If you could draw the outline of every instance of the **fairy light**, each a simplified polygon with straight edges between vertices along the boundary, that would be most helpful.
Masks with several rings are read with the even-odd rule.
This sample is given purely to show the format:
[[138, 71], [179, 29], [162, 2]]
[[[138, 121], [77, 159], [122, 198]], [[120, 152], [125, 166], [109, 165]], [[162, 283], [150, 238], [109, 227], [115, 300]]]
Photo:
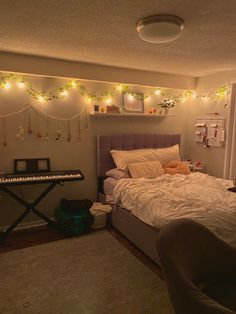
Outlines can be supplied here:
[[191, 97], [195, 99], [197, 98], [197, 96], [196, 92], [193, 92]]
[[118, 84], [120, 85], [117, 85], [116, 89], [121, 92], [123, 89], [123, 88], [122, 84]]
[[134, 100], [134, 96], [131, 94], [129, 94], [128, 97], [129, 100], [132, 101]]
[[157, 88], [154, 93], [156, 93], [154, 94], [158, 96], [161, 95], [161, 90], [158, 88]]
[[112, 100], [112, 98], [110, 97], [105, 100], [106, 104], [111, 104]]
[[44, 100], [46, 100], [44, 96], [40, 95], [38, 98], [38, 101], [42, 103], [46, 101]]
[[92, 99], [89, 95], [86, 99], [87, 104], [88, 103], [91, 103], [92, 101]]
[[11, 87], [11, 83], [10, 82], [6, 82], [3, 84], [3, 88], [6, 89], [10, 89]]
[[63, 97], [67, 97], [68, 95], [68, 91], [67, 90], [63, 90], [62, 92], [61, 90], [60, 96]]
[[17, 84], [18, 87], [22, 89], [25, 87], [25, 83], [22, 81], [18, 81]]
[[77, 85], [76, 81], [72, 80], [74, 81], [70, 81], [72, 82], [70, 83], [72, 88], [78, 87], [77, 86]]

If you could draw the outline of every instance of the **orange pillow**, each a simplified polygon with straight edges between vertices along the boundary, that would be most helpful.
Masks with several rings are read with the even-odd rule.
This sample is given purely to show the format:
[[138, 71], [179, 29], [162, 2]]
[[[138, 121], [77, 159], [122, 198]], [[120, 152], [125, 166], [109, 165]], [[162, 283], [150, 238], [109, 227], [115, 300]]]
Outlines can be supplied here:
[[177, 174], [181, 174], [186, 175], [190, 174], [190, 170], [188, 165], [184, 162], [178, 161], [172, 161], [167, 163], [163, 166], [165, 173], [172, 175]]

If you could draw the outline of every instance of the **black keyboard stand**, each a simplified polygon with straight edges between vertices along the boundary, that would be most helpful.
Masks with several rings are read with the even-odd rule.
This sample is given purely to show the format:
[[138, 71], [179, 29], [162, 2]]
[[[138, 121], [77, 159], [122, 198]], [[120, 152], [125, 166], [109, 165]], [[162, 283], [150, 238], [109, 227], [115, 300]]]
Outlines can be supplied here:
[[48, 187], [31, 203], [32, 202], [27, 202], [20, 197], [5, 186], [0, 186], [0, 191], [4, 192], [14, 199], [19, 203], [25, 207], [26, 209], [6, 230], [0, 233], [0, 240], [2, 243], [5, 239], [16, 227], [25, 217], [31, 213], [35, 214], [48, 223], [49, 226], [58, 228], [59, 230], [59, 224], [52, 220], [37, 209], [36, 208], [36, 207], [42, 200], [57, 184], [61, 184], [61, 182], [56, 181], [58, 182], [54, 182], [50, 183]]

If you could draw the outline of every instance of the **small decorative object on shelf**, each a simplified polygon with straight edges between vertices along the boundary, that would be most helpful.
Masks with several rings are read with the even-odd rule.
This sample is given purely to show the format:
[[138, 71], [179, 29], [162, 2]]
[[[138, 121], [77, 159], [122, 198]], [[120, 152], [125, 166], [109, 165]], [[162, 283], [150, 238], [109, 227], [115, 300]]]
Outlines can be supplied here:
[[167, 98], [168, 99], [164, 99], [162, 103], [158, 104], [159, 108], [159, 114], [163, 114], [167, 115], [169, 112], [169, 110], [175, 106], [175, 102], [177, 102], [173, 99]]
[[190, 161], [189, 165], [190, 171], [195, 172], [199, 172], [206, 173], [206, 167], [203, 162], [199, 161], [192, 163]]
[[131, 93], [123, 92], [122, 95], [122, 101], [124, 109], [126, 113], [144, 113], [144, 94], [142, 93]]
[[149, 108], [148, 113], [152, 114], [156, 114], [157, 113], [157, 109], [155, 108]]
[[94, 107], [94, 112], [97, 112], [95, 113], [99, 112], [99, 104], [95, 104]]
[[114, 105], [108, 105], [110, 106], [106, 106], [106, 112], [109, 113], [120, 114], [120, 110], [119, 107], [118, 107]]

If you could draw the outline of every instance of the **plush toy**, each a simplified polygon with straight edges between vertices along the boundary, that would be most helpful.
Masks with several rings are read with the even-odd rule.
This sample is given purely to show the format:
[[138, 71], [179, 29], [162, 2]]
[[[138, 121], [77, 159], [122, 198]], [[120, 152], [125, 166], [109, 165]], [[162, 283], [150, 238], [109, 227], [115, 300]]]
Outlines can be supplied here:
[[177, 174], [181, 174], [186, 175], [190, 174], [190, 170], [188, 164], [184, 162], [178, 161], [172, 161], [167, 163], [163, 166], [165, 173], [172, 175]]

